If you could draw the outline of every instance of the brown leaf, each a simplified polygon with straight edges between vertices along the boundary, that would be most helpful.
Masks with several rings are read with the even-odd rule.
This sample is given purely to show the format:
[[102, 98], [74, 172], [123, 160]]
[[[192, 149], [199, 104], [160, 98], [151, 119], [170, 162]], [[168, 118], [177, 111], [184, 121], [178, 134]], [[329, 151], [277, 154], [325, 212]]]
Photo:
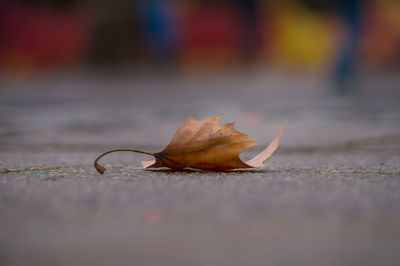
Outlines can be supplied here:
[[255, 157], [246, 163], [239, 158], [239, 154], [243, 151], [257, 144], [256, 139], [245, 134], [237, 131], [233, 127], [235, 123], [225, 124], [219, 124], [218, 121], [222, 115], [218, 115], [205, 118], [201, 120], [194, 120], [192, 115], [185, 121], [177, 131], [168, 145], [163, 151], [154, 154], [156, 161], [143, 161], [141, 165], [145, 168], [151, 168], [166, 167], [174, 169], [194, 168], [205, 170], [227, 170], [239, 168], [247, 168], [260, 167], [264, 166], [263, 162], [271, 156], [278, 147], [286, 120], [279, 133], [265, 150]]
[[201, 120], [194, 120], [192, 115], [185, 121], [177, 131], [168, 145], [164, 150], [158, 153], [154, 153], [128, 148], [122, 148], [110, 150], [103, 153], [95, 159], [94, 166], [97, 171], [102, 174], [106, 171], [105, 167], [99, 164], [99, 160], [106, 155], [115, 152], [134, 152], [153, 156], [157, 159], [154, 161], [142, 161], [143, 168], [153, 168], [166, 167], [179, 170], [186, 168], [195, 168], [205, 170], [227, 170], [239, 168], [246, 168], [263, 167], [265, 162], [274, 152], [278, 147], [286, 122], [286, 120], [282, 126], [278, 134], [269, 145], [266, 149], [252, 159], [245, 163], [239, 157], [239, 153], [259, 143], [255, 139], [234, 129], [234, 123], [224, 124], [219, 124], [218, 121], [222, 115], [218, 115], [205, 118]]

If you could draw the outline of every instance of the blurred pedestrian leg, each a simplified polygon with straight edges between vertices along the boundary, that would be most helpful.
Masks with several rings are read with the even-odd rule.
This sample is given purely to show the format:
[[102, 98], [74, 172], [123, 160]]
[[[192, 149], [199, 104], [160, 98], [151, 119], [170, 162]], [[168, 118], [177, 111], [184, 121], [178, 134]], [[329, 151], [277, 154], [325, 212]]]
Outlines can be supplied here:
[[361, 28], [361, 4], [359, 0], [337, 0], [337, 8], [344, 26], [343, 35], [338, 52], [338, 59], [334, 68], [334, 81], [336, 92], [339, 94], [347, 94], [354, 90], [353, 86], [355, 80], [358, 51]]

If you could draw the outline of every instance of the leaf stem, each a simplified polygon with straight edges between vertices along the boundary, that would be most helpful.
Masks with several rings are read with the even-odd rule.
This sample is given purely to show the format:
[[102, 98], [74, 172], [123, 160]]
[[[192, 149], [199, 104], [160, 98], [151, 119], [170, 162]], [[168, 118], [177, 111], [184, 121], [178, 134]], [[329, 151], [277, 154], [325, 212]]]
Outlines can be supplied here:
[[105, 152], [96, 158], [94, 162], [94, 166], [99, 173], [103, 175], [106, 170], [106, 168], [98, 163], [99, 160], [104, 156], [110, 153], [125, 151], [128, 152], [133, 152], [150, 155], [156, 157], [154, 153], [147, 152], [134, 149], [122, 148], [120, 149], [116, 149]]

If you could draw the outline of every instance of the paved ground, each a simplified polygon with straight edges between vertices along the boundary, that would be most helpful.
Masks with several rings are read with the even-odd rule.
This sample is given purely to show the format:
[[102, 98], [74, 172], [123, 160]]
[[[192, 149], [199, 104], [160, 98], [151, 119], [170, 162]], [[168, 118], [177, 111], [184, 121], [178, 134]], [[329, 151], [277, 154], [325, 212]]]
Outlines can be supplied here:
[[[217, 75], [195, 75], [187, 76], [143, 73], [115, 75], [103, 74], [58, 74], [33, 78], [2, 78], [0, 100], [0, 265], [296, 265], [397, 265], [400, 257], [400, 108], [398, 104], [400, 79], [396, 75], [378, 76], [370, 75], [361, 80], [354, 93], [346, 97], [333, 95], [323, 78], [268, 74], [258, 73], [233, 73]], [[276, 133], [285, 117], [290, 119], [280, 148], [266, 169], [217, 173], [196, 171], [146, 171], [139, 168], [139, 161], [149, 157], [132, 154], [116, 154], [102, 160], [109, 169], [105, 175], [97, 175], [91, 164], [96, 155], [112, 147], [130, 147], [159, 152], [186, 117], [193, 113], [198, 118], [225, 112], [222, 122], [237, 121], [236, 128], [258, 139], [261, 145], [243, 154], [243, 158], [248, 158], [262, 148]]]

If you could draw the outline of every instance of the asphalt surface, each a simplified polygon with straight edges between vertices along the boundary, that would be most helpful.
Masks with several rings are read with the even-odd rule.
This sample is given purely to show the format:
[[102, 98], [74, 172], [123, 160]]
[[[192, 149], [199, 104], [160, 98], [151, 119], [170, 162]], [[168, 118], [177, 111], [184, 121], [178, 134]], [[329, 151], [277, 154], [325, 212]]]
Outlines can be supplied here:
[[[223, 73], [211, 75], [182, 75], [161, 73], [85, 74], [60, 73], [30, 77], [2, 77], [0, 96], [0, 265], [309, 265], [398, 265], [400, 257], [400, 108], [398, 104], [400, 80], [397, 75], [365, 75], [350, 95], [335, 95], [325, 78], [265, 73], [258, 71], [254, 73]], [[179, 125], [192, 113], [197, 118], [223, 113], [222, 122], [238, 121], [235, 128], [259, 139], [260, 145], [243, 153], [242, 158], [247, 159], [262, 149], [275, 135], [284, 119], [289, 119], [280, 147], [265, 169], [229, 171], [225, 172], [146, 170], [140, 169], [140, 161], [150, 159], [144, 155], [123, 153], [111, 155], [101, 161], [108, 168], [105, 175], [98, 174], [92, 166], [94, 158], [105, 150], [120, 147], [136, 148], [156, 152], [165, 146]]]

